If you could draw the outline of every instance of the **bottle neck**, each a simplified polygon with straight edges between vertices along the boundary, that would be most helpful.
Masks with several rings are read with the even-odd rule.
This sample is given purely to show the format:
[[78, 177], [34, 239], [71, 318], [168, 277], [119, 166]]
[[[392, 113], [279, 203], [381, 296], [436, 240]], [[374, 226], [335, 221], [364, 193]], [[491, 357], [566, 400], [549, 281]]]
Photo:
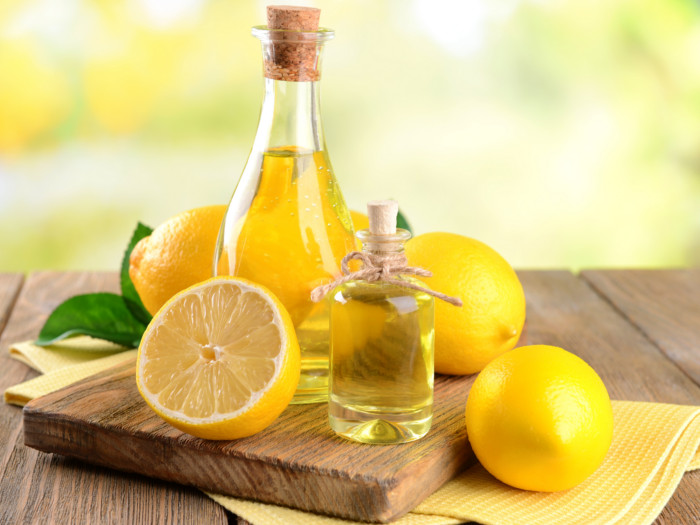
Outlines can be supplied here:
[[320, 81], [287, 81], [265, 78], [265, 93], [258, 128], [254, 145], [254, 150], [265, 151], [272, 148], [297, 148], [304, 151], [319, 151], [325, 148], [324, 138], [320, 114]]
[[405, 243], [411, 236], [410, 232], [397, 227], [395, 234], [387, 235], [376, 235], [371, 233], [366, 229], [357, 231], [356, 236], [362, 243], [362, 251], [366, 253], [377, 255], [384, 254], [394, 254], [403, 253]]
[[325, 146], [320, 114], [320, 86], [321, 60], [325, 42], [333, 38], [334, 34], [332, 30], [321, 28], [317, 31], [294, 31], [270, 29], [262, 26], [257, 26], [252, 29], [252, 34], [261, 41], [263, 56], [263, 69], [265, 81], [265, 93], [254, 149], [261, 153], [270, 149], [303, 151], [307, 153], [324, 150]]

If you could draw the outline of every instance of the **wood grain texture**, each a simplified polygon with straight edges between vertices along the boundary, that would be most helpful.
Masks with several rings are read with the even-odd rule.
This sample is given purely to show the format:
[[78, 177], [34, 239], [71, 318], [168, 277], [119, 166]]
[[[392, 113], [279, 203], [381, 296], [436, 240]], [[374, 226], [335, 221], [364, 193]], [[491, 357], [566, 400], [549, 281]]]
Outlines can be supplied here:
[[[613, 398], [694, 404], [700, 404], [700, 390], [681, 369], [665, 356], [650, 337], [628, 322], [617, 308], [591, 288], [588, 281], [565, 272], [531, 272], [518, 272], [523, 284], [528, 302], [528, 344], [556, 344], [579, 355], [592, 365], [601, 375]], [[43, 458], [50, 458], [51, 465], [40, 464], [37, 470], [57, 467], [61, 469], [74, 468], [74, 474], [66, 474], [63, 481], [40, 482], [42, 499], [62, 500], [65, 507], [75, 506], [74, 516], [86, 513], [98, 522], [108, 521], [119, 498], [104, 490], [89, 497], [98, 476], [112, 476], [119, 480], [133, 479], [138, 483], [144, 478], [121, 474], [50, 455], [38, 454]], [[695, 524], [700, 522], [700, 472], [692, 472], [684, 476], [678, 489], [658, 519], [658, 524]], [[0, 514], [10, 501], [28, 501], [28, 495], [19, 500], [9, 500], [2, 493], [8, 483], [21, 484], [24, 477], [31, 476], [33, 467], [21, 467], [15, 474], [7, 466], [7, 460], [2, 460], [0, 472]], [[89, 471], [90, 483], [71, 484], [72, 476], [80, 476], [83, 471]], [[0, 343], [0, 366], [7, 365], [1, 360], [5, 355], [8, 338], [4, 336]], [[12, 429], [2, 424], [0, 439], [6, 441]], [[157, 448], [155, 453], [164, 461], [170, 460], [165, 449]], [[696, 347], [700, 346], [700, 334], [690, 336]], [[307, 454], [313, 454], [314, 439], [309, 439]], [[652, 301], [649, 308], [653, 316], [655, 308], [661, 308]], [[160, 500], [160, 504], [150, 503], [161, 508], [171, 508]], [[56, 489], [63, 484], [72, 487], [65, 490]], [[56, 516], [50, 512], [53, 504], [46, 506], [49, 516]], [[145, 491], [149, 484], [142, 484], [138, 490]], [[2, 407], [17, 414], [15, 407]], [[5, 423], [4, 411], [0, 410], [3, 419], [0, 424]], [[88, 509], [98, 506], [101, 512]], [[153, 486], [162, 486], [161, 482], [153, 482]], [[23, 515], [17, 511], [9, 517]], [[5, 522], [4, 515], [0, 515], [0, 522]], [[22, 338], [12, 336], [12, 342]], [[0, 374], [0, 383], [6, 376]]]
[[350, 442], [335, 435], [328, 425], [327, 404], [292, 405], [267, 429], [251, 437], [232, 441], [206, 441], [182, 433], [158, 418], [142, 400], [136, 389], [133, 364], [126, 364], [28, 403], [24, 411], [25, 443], [29, 446], [74, 457], [109, 467], [146, 474], [178, 483], [191, 484], [205, 490], [295, 507], [304, 510], [360, 520], [388, 521], [406, 513], [473, 460], [464, 425], [464, 406], [473, 378], [440, 376], [436, 379], [434, 424], [427, 436], [416, 442], [393, 446], [374, 446]]
[[[671, 270], [624, 270], [584, 271], [581, 275], [589, 285], [618, 311], [697, 384], [700, 384], [700, 269], [675, 269]], [[696, 524], [700, 522], [700, 471], [693, 471], [684, 475], [677, 490], [657, 520], [657, 524]]]
[[[23, 445], [22, 436], [22, 414], [20, 408], [2, 404], [0, 411], [0, 523], [193, 523], [200, 522], [225, 524], [228, 520], [222, 508], [197, 491], [189, 488], [90, 466], [53, 455], [40, 453]], [[18, 297], [0, 341], [0, 388], [4, 388], [38, 375], [25, 365], [8, 357], [8, 344], [36, 337], [46, 317], [57, 304], [75, 294], [96, 291], [118, 291], [117, 274], [41, 272], [30, 276]]]
[[518, 273], [525, 288], [528, 303], [529, 339], [530, 344], [549, 344], [562, 347], [578, 355], [594, 368], [601, 377], [613, 399], [700, 405], [700, 388], [672, 362], [650, 341], [582, 280], [565, 271], [533, 271]]
[[20, 290], [24, 282], [24, 276], [21, 274], [6, 274], [0, 274], [0, 335], [1, 335], [7, 323], [8, 319]]
[[678, 270], [636, 270], [584, 271], [581, 276], [601, 295], [605, 298], [700, 386], [700, 269], [680, 269]]
[[[591, 365], [600, 375], [613, 399], [663, 402], [692, 405], [700, 405], [700, 388], [643, 334], [625, 319], [609, 302], [602, 298], [583, 280], [567, 272], [534, 272], [519, 272], [528, 300], [529, 344], [549, 344], [562, 347], [578, 355]], [[692, 472], [685, 475], [672, 498], [659, 517], [658, 523], [697, 525], [700, 514], [700, 473]], [[700, 333], [696, 340], [700, 343]]]

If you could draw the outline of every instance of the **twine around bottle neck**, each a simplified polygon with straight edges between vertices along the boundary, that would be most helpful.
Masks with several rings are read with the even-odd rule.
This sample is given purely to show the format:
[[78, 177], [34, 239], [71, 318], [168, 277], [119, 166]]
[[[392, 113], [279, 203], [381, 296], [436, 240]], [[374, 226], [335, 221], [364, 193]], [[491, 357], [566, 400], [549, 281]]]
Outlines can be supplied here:
[[[401, 275], [413, 275], [423, 277], [432, 277], [432, 272], [422, 268], [409, 266], [406, 256], [403, 252], [370, 253], [357, 251], [349, 252], [342, 260], [341, 265], [342, 276], [327, 284], [314, 288], [311, 293], [312, 302], [319, 302], [336, 287], [347, 282], [355, 280], [361, 280], [369, 282], [384, 282], [398, 286], [424, 292], [430, 295], [456, 306], [463, 306], [461, 299], [444, 294], [414, 283], [396, 278]], [[360, 260], [363, 264], [363, 268], [355, 272], [350, 272], [349, 265], [350, 260]]]

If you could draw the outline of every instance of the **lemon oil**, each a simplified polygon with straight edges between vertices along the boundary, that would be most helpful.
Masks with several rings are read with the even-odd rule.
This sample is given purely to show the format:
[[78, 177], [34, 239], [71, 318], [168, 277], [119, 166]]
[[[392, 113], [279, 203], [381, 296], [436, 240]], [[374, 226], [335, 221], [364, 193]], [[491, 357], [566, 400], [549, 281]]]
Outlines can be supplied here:
[[339, 276], [341, 258], [355, 246], [351, 220], [331, 165], [322, 127], [320, 96], [321, 58], [324, 45], [334, 37], [333, 30], [318, 27], [319, 9], [284, 6], [268, 6], [268, 26], [255, 26], [251, 33], [261, 41], [263, 54], [264, 96], [257, 130], [252, 149], [232, 196], [218, 238], [213, 265], [213, 275], [231, 275], [243, 277], [263, 285], [277, 296], [291, 316], [301, 348], [301, 377], [292, 403], [327, 402], [328, 392], [329, 315], [327, 302], [314, 304], [309, 293], [320, 283]]
[[[329, 422], [336, 434], [351, 440], [373, 444], [397, 444], [419, 439], [429, 431], [432, 420], [434, 356], [434, 300], [420, 281], [397, 271], [397, 275], [382, 275], [376, 280], [357, 279], [346, 282], [335, 288], [330, 294], [330, 343]], [[406, 267], [403, 244], [411, 236], [408, 231], [396, 228], [397, 204], [392, 201], [376, 201], [368, 205], [370, 228], [356, 233], [363, 244], [362, 261], [378, 270], [382, 266]]]

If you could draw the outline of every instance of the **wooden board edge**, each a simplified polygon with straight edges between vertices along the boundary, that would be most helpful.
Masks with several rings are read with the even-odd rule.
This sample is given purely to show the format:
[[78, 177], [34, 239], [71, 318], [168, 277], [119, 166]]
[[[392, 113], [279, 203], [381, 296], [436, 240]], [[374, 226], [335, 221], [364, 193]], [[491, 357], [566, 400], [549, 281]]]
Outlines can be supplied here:
[[[458, 453], [459, 457], [441, 458], [436, 452], [428, 458], [416, 462], [387, 481], [353, 477], [334, 476], [329, 472], [290, 472], [257, 458], [223, 457], [209, 450], [190, 447], [182, 447], [202, 464], [210, 464], [214, 469], [217, 462], [230, 460], [232, 471], [249, 469], [263, 472], [263, 478], [276, 479], [292, 476], [296, 485], [311, 487], [301, 493], [311, 494], [308, 498], [296, 499], [300, 494], [295, 494], [286, 500], [275, 501], [258, 498], [257, 486], [241, 487], [222, 491], [221, 486], [205, 475], [196, 480], [185, 476], [175, 466], [164, 464], [160, 472], [146, 473], [133, 458], [117, 455], [115, 460], [102, 456], [100, 450], [113, 440], [113, 450], [120, 441], [135, 450], [150, 448], [164, 457], [178, 455], [173, 442], [154, 441], [146, 435], [115, 428], [110, 429], [110, 435], [100, 439], [105, 429], [56, 411], [56, 406], [75, 390], [81, 390], [93, 383], [102, 383], [104, 376], [111, 376], [116, 381], [134, 375], [134, 361], [130, 360], [29, 402], [23, 409], [24, 445], [39, 451], [58, 454], [101, 466], [153, 477], [214, 492], [275, 504], [284, 504], [311, 512], [327, 512], [320, 504], [315, 506], [313, 496], [323, 489], [324, 480], [331, 480], [335, 486], [341, 485], [348, 500], [371, 501], [370, 507], [354, 513], [342, 508], [335, 517], [365, 521], [389, 522], [401, 517], [473, 462], [474, 458], [469, 447]], [[401, 480], [420, 475], [431, 481], [410, 494], [397, 489]], [[431, 465], [430, 458], [441, 459]], [[246, 463], [242, 468], [233, 461]]]
[[[232, 470], [236, 472], [255, 470], [257, 478], [268, 479], [291, 478], [289, 485], [299, 489], [296, 493], [282, 496], [277, 502], [260, 497], [260, 483], [252, 482], [247, 486], [237, 484], [231, 488], [221, 486], [218, 481], [207, 475], [212, 472], [227, 472], [225, 458], [204, 450], [188, 450], [192, 460], [201, 466], [199, 477], [186, 476], [177, 466], [177, 453], [172, 461], [163, 461], [157, 471], [146, 474], [139, 468], [138, 457], [130, 461], [121, 456], [111, 457], [100, 453], [99, 447], [105, 447], [105, 441], [99, 437], [102, 431], [98, 427], [38, 409], [25, 411], [24, 416], [24, 445], [46, 453], [54, 453], [96, 465], [194, 487], [210, 492], [277, 505], [284, 505], [313, 513], [326, 513], [325, 509], [314, 503], [324, 487], [325, 475], [317, 472], [286, 471], [280, 467], [255, 459], [237, 458]], [[361, 483], [358, 479], [334, 478], [333, 483], [341, 488], [348, 501], [372, 501], [371, 508], [357, 509], [356, 513], [338, 506], [339, 512], [334, 517], [364, 521], [383, 522], [393, 520], [411, 509], [394, 509], [379, 483]], [[134, 449], [141, 447], [151, 447], [165, 458], [174, 452], [144, 436], [129, 435], [129, 448]], [[75, 451], [75, 441], [81, 442], [80, 452]], [[119, 440], [121, 436], [115, 435], [115, 439]], [[238, 480], [246, 478], [238, 476]]]
[[[99, 466], [146, 476], [193, 487], [207, 491], [269, 504], [286, 506], [313, 513], [326, 514], [328, 510], [319, 504], [315, 504], [315, 495], [322, 491], [326, 479], [330, 477], [327, 473], [311, 472], [290, 472], [256, 458], [246, 459], [237, 458], [236, 462], [244, 462], [247, 469], [254, 470], [263, 478], [293, 477], [293, 484], [302, 490], [294, 496], [274, 501], [259, 497], [258, 485], [254, 484], [247, 487], [236, 484], [235, 490], [224, 488], [216, 481], [205, 476], [195, 479], [185, 475], [177, 468], [163, 462], [160, 471], [146, 474], [139, 466], [137, 461], [128, 462], [121, 458], [112, 459], [101, 454], [99, 448], [104, 446], [104, 441], [98, 439], [102, 429], [61, 415], [52, 414], [39, 409], [25, 411], [24, 416], [24, 445], [42, 452], [58, 454]], [[354, 520], [387, 523], [404, 516], [448, 481], [472, 464], [476, 459], [468, 448], [457, 464], [447, 461], [437, 462], [427, 470], [421, 467], [400, 473], [400, 477], [412, 477], [419, 473], [426, 474], [434, 482], [422, 484], [419, 491], [408, 493], [393, 489], [399, 485], [397, 480], [388, 487], [380, 483], [346, 477], [333, 477], [333, 484], [342, 487], [342, 492], [349, 501], [372, 501], [372, 506], [352, 511], [350, 506], [340, 507], [333, 517]], [[196, 462], [204, 466], [211, 467], [227, 459], [204, 450], [198, 451], [189, 449]], [[162, 452], [162, 447], [145, 436], [128, 434], [129, 446], [135, 449], [134, 442], [139, 440], [143, 447], [153, 447]], [[80, 453], [76, 453], [75, 446], [76, 441], [82, 444]], [[307, 494], [307, 498], [297, 499], [299, 494]], [[203, 467], [202, 472], [208, 472], [209, 468]], [[47, 434], [47, 426], [53, 430]], [[236, 465], [235, 470], [240, 470], [240, 466]]]
[[[382, 523], [389, 523], [403, 516], [415, 508], [424, 500], [438, 490], [446, 483], [468, 468], [476, 463], [477, 459], [471, 448], [467, 446], [460, 452], [457, 460], [441, 457], [436, 451], [432, 455], [442, 459], [431, 464], [427, 462], [414, 464], [412, 468], [407, 469], [401, 473], [401, 477], [413, 477], [421, 475], [434, 482], [424, 484], [416, 491], [410, 494], [403, 493], [399, 491], [389, 491], [389, 498], [395, 511], [390, 515], [383, 515], [379, 517]], [[424, 467], [428, 465], [428, 470]]]
[[[328, 511], [321, 505], [315, 504], [315, 496], [323, 487], [326, 479], [331, 477], [327, 473], [311, 472], [290, 472], [256, 458], [236, 458], [236, 462], [245, 462], [248, 469], [255, 470], [264, 478], [294, 477], [294, 485], [301, 489], [298, 494], [276, 501], [260, 498], [257, 483], [248, 487], [236, 485], [235, 490], [223, 488], [216, 481], [204, 475], [197, 479], [186, 476], [177, 467], [177, 460], [173, 465], [163, 462], [159, 471], [147, 474], [139, 466], [138, 461], [129, 461], [121, 457], [111, 459], [101, 454], [99, 448], [106, 445], [99, 437], [103, 430], [97, 427], [62, 415], [49, 412], [40, 407], [29, 408], [24, 414], [24, 445], [40, 451], [57, 454], [100, 466], [156, 478], [213, 492], [275, 505], [285, 505], [305, 511], [324, 514]], [[398, 487], [399, 479], [393, 479], [389, 487], [377, 482], [346, 477], [333, 477], [333, 483], [342, 487], [342, 493], [351, 501], [372, 501], [371, 508], [359, 509], [355, 512], [342, 507], [332, 517], [384, 523], [394, 521], [409, 512], [440, 487], [474, 462], [475, 458], [469, 448], [465, 448], [463, 456], [455, 463], [445, 458], [426, 469], [424, 462], [417, 463], [413, 469], [408, 469], [398, 474], [403, 478], [425, 475], [435, 482], [423, 484], [419, 491], [409, 494], [393, 488]], [[198, 464], [216, 469], [226, 459], [205, 450], [190, 449], [188, 453], [193, 455]], [[141, 442], [141, 447], [151, 447], [168, 456], [167, 448], [143, 435], [125, 433], [122, 437], [135, 449], [134, 442]], [[80, 452], [76, 454], [75, 445], [76, 441], [81, 443]], [[121, 438], [113, 429], [112, 433], [117, 441]], [[202, 472], [210, 472], [209, 468], [203, 467]], [[297, 499], [300, 494], [309, 496]], [[237, 464], [233, 470], [241, 469]]]

